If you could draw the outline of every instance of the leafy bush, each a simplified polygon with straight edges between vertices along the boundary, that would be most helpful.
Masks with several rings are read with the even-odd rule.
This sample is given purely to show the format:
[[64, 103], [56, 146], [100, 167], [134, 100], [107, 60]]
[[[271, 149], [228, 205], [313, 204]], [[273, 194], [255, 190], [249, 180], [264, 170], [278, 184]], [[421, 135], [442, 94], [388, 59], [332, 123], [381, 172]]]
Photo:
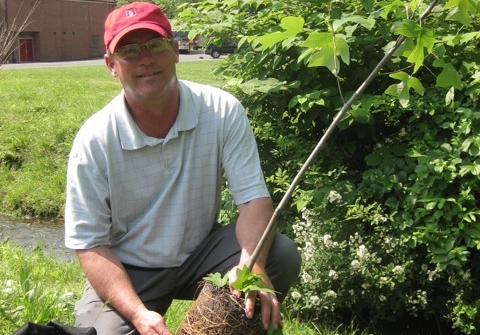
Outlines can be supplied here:
[[349, 314], [368, 318], [373, 322], [409, 315], [437, 319], [466, 334], [472, 334], [480, 327], [479, 294], [474, 289], [478, 284], [480, 265], [477, 260], [480, 241], [479, 207], [480, 203], [480, 129], [478, 108], [479, 78], [478, 32], [472, 30], [479, 22], [478, 0], [437, 1], [434, 6], [420, 1], [279, 1], [205, 1], [186, 6], [180, 16], [190, 30], [215, 40], [235, 36], [242, 46], [219, 70], [228, 80], [228, 86], [247, 107], [259, 143], [264, 170], [275, 200], [279, 201], [302, 164], [341, 108], [357, 90], [399, 38], [405, 40], [381, 70], [373, 73], [376, 77], [342, 118], [329, 142], [294, 192], [291, 207], [284, 210], [281, 228], [297, 240], [303, 254], [303, 273], [287, 302], [297, 315], [322, 317], [328, 314]]
[[[325, 184], [321, 189], [311, 185], [299, 198], [310, 199], [308, 209], [303, 209], [303, 218], [293, 226], [295, 235], [303, 254], [304, 263], [302, 279], [291, 296], [292, 308], [299, 313], [317, 314], [323, 310], [336, 311], [344, 309], [356, 312], [358, 317], [367, 312], [373, 320], [395, 319], [405, 314], [446, 320], [464, 333], [474, 332], [479, 322], [478, 307], [479, 296], [474, 289], [479, 285], [478, 242], [478, 224], [475, 219], [478, 215], [479, 184], [478, 173], [478, 150], [472, 142], [478, 141], [479, 135], [470, 131], [465, 132], [456, 128], [473, 129], [479, 127], [480, 113], [461, 106], [455, 110], [436, 112], [438, 105], [431, 109], [412, 111], [408, 122], [396, 124], [397, 132], [377, 144], [366, 158], [366, 167], [362, 174], [362, 179], [353, 186], [345, 187], [346, 172], [340, 174], [335, 171], [316, 178], [316, 182]], [[437, 114], [436, 122], [432, 122], [431, 114]]]

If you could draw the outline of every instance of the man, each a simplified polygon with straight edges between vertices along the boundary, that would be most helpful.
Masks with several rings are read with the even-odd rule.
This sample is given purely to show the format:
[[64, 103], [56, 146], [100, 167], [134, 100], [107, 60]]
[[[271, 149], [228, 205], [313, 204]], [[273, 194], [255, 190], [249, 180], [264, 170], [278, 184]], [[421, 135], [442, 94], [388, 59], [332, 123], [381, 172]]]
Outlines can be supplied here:
[[[173, 41], [170, 23], [157, 5], [136, 2], [116, 9], [106, 18], [104, 40], [106, 48], [105, 62], [113, 77], [119, 78], [123, 86], [123, 92], [87, 121], [78, 132], [69, 157], [65, 218], [67, 247], [75, 249], [87, 280], [84, 294], [75, 307], [76, 327], [95, 327], [99, 335], [126, 334], [169, 334], [163, 316], [173, 299], [194, 299], [200, 281], [208, 273], [230, 273], [230, 284], [235, 280], [236, 269], [247, 264], [273, 212], [271, 200], [265, 185], [253, 134], [242, 106], [232, 95], [218, 89], [177, 79], [176, 70], [179, 54], [177, 42]], [[277, 295], [260, 292], [247, 296], [245, 309], [246, 317], [252, 318], [256, 299], [260, 300], [262, 317], [265, 328], [270, 323], [276, 328], [281, 326], [279, 304], [299, 274], [300, 258], [296, 247], [292, 241], [281, 235], [273, 233], [251, 271], [260, 275], [266, 287], [277, 290]], [[237, 222], [217, 229], [214, 224], [220, 209], [223, 172], [240, 213]]]

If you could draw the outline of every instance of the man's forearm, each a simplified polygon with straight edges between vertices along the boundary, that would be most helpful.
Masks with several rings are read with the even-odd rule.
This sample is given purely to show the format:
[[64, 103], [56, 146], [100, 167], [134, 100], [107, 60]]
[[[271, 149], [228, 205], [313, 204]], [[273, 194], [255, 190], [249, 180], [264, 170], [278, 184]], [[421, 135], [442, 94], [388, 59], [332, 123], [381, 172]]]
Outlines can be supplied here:
[[136, 293], [126, 272], [122, 264], [107, 246], [100, 246], [95, 248], [84, 250], [77, 250], [77, 254], [84, 272], [88, 280], [99, 296], [110, 304], [126, 318], [131, 321], [137, 312], [147, 309]]
[[[236, 232], [237, 238], [242, 251], [240, 262], [240, 264], [248, 264], [253, 253], [259, 242], [273, 213], [273, 208], [271, 198], [258, 198], [246, 204], [239, 205], [238, 207], [240, 215], [237, 221]], [[267, 257], [275, 232], [273, 229], [255, 263], [264, 268]]]

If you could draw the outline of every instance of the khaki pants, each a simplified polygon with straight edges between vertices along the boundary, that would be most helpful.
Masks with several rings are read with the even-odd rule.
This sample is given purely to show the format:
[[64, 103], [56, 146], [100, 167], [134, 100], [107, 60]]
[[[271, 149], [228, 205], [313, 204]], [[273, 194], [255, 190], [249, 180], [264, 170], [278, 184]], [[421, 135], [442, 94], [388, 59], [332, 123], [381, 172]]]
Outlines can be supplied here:
[[[235, 225], [234, 223], [213, 231], [180, 267], [159, 269], [140, 268], [128, 265], [124, 265], [131, 280], [138, 294], [147, 307], [164, 315], [173, 299], [188, 300], [195, 299], [199, 283], [206, 274], [218, 272], [224, 274], [239, 263], [240, 249], [235, 236]], [[76, 327], [95, 327], [98, 335], [117, 335], [138, 334], [132, 324], [125, 319], [115, 310], [97, 295], [87, 280], [85, 287], [85, 293], [75, 306]], [[301, 260], [297, 247], [291, 240], [281, 234], [277, 234], [271, 247], [266, 269], [276, 291], [279, 301], [283, 301], [288, 291], [297, 278], [300, 270]]]

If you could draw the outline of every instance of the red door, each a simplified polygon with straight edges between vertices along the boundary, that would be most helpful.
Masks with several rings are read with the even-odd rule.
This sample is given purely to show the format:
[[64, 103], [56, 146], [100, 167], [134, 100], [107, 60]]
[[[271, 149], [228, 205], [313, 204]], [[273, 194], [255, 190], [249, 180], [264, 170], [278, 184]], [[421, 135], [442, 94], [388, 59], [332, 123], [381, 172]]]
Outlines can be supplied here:
[[19, 46], [20, 62], [32, 62], [33, 60], [33, 39], [29, 38], [20, 38], [19, 41]]

